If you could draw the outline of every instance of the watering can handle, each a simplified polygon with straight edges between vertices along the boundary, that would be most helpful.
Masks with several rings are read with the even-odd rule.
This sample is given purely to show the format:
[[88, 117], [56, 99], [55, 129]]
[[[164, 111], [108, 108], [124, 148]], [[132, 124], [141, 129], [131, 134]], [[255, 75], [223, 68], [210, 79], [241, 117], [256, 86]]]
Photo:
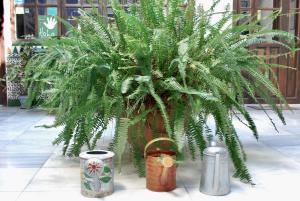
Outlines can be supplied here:
[[147, 149], [154, 143], [160, 141], [169, 141], [175, 144], [176, 145], [175, 141], [169, 138], [165, 137], [158, 137], [160, 138], [156, 138], [152, 140], [147, 143], [144, 149], [144, 157], [146, 158]]

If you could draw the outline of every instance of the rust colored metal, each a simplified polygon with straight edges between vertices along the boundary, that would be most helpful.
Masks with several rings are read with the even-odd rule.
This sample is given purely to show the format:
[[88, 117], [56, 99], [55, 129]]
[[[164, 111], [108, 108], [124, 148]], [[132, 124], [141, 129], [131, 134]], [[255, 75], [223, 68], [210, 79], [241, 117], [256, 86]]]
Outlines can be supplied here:
[[175, 165], [176, 157], [176, 151], [164, 150], [147, 151], [148, 147], [155, 142], [160, 141], [168, 141], [175, 142], [168, 138], [162, 137], [161, 138], [157, 138], [151, 141], [146, 145], [144, 155], [145, 155], [146, 163], [146, 187], [150, 190], [160, 192], [165, 192], [174, 190], [176, 187], [176, 163]]

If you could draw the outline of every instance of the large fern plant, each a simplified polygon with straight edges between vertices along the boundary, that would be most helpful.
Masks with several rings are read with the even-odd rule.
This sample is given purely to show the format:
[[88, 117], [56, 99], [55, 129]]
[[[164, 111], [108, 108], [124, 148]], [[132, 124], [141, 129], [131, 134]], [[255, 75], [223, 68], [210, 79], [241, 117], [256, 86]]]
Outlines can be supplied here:
[[[294, 36], [280, 30], [265, 30], [255, 20], [237, 25], [244, 16], [225, 11], [219, 21], [214, 24], [210, 23], [214, 13], [214, 9], [219, 1], [215, 0], [211, 8], [207, 10], [195, 7], [195, 1], [170, 0], [166, 5], [163, 0], [141, 0], [139, 4], [132, 5], [129, 11], [125, 11], [117, 0], [112, 0], [114, 19], [109, 19], [98, 14], [94, 11], [87, 13], [83, 11], [78, 19], [78, 28], [69, 27], [69, 36], [42, 41], [47, 48], [44, 52], [35, 55], [27, 66], [28, 81], [32, 100], [44, 97], [46, 107], [56, 112], [56, 120], [54, 126], [65, 126], [54, 143], [63, 145], [63, 153], [67, 155], [78, 155], [84, 145], [93, 150], [112, 119], [116, 124], [116, 131], [112, 142], [120, 164], [126, 146], [129, 128], [138, 124], [143, 125], [148, 114], [157, 111], [162, 116], [167, 135], [175, 140], [181, 151], [186, 141], [192, 158], [202, 154], [209, 140], [213, 135], [226, 143], [235, 168], [235, 176], [247, 182], [251, 182], [251, 177], [245, 164], [245, 155], [231, 117], [239, 112], [239, 117], [253, 132], [254, 138], [259, 139], [254, 121], [244, 107], [244, 98], [245, 94], [258, 103], [257, 95], [270, 104], [284, 124], [281, 108], [276, 106], [276, 102], [285, 103], [284, 98], [273, 83], [264, 74], [265, 70], [272, 72], [273, 65], [267, 64], [265, 58], [257, 55], [248, 47], [263, 43], [275, 43], [290, 51], [294, 51]], [[143, 170], [143, 158], [139, 148], [133, 143], [129, 146], [133, 152], [136, 166]], [[213, 134], [207, 124], [207, 118], [210, 116], [214, 118], [216, 130]], [[130, 135], [142, 140], [144, 131], [133, 129]]]

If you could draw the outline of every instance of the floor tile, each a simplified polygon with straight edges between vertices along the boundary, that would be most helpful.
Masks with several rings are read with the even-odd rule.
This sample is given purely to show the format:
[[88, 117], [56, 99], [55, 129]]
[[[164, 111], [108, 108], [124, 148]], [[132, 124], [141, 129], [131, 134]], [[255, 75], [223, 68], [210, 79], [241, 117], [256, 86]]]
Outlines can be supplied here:
[[54, 116], [46, 115], [44, 116], [42, 117], [44, 118], [42, 118], [37, 122], [30, 127], [29, 126], [28, 131], [33, 131], [31, 130], [38, 131], [54, 131], [59, 132], [61, 131], [63, 127], [46, 128], [42, 126], [49, 126], [53, 125], [54, 121], [55, 121], [55, 117]]
[[[9, 140], [8, 139], [6, 145], [0, 148], [0, 152], [7, 152], [20, 153], [18, 152], [25, 153], [49, 153], [53, 152], [55, 148], [52, 143], [56, 136], [56, 134], [54, 134], [44, 131], [35, 131], [27, 132], [29, 131], [24, 131], [24, 132], [13, 139]], [[12, 133], [8, 132], [7, 134], [9, 135]]]
[[[248, 157], [247, 165], [257, 186], [246, 185], [235, 178], [231, 178], [232, 192], [226, 196], [208, 196], [199, 192], [199, 186], [201, 174], [201, 160], [186, 161], [177, 168], [177, 190], [167, 193], [156, 193], [145, 189], [146, 179], [138, 177], [132, 165], [128, 165], [128, 161], [123, 165], [121, 174], [115, 173], [115, 193], [100, 200], [184, 200], [203, 200], [208, 201], [213, 200], [248, 201], [265, 199], [270, 200], [286, 200], [288, 195], [288, 201], [295, 201], [299, 199], [298, 190], [300, 183], [300, 110], [296, 110], [292, 113], [284, 110], [288, 126], [282, 126], [274, 113], [270, 112], [270, 115], [278, 125], [280, 133], [276, 134], [274, 129], [263, 112], [249, 109], [256, 123], [260, 136], [259, 142], [255, 140], [248, 128], [235, 120], [235, 125]], [[0, 167], [8, 167], [0, 169], [0, 201], [8, 201], [15, 200], [21, 191], [26, 190], [18, 197], [20, 201], [38, 201], [69, 200], [75, 201], [98, 200], [83, 197], [80, 193], [79, 158], [68, 158], [61, 156], [61, 146], [52, 146], [51, 142], [57, 135], [62, 127], [48, 129], [35, 126], [46, 124], [51, 124], [55, 118], [43, 111], [12, 109], [0, 107]], [[99, 142], [99, 147], [105, 147], [110, 140], [114, 133], [114, 126], [112, 122], [104, 136]], [[40, 170], [32, 167], [42, 167]], [[208, 124], [214, 126], [213, 121]], [[234, 173], [231, 168], [230, 174]]]
[[79, 189], [75, 191], [68, 191], [48, 192], [23, 192], [19, 198], [18, 197], [17, 201], [56, 201], [64, 200], [77, 201], [88, 201], [99, 200], [110, 201], [131, 200], [131, 195], [129, 195], [128, 191], [117, 191], [115, 192], [111, 195], [104, 198], [98, 199], [100, 198], [90, 198], [82, 196]]
[[132, 196], [130, 196], [130, 200], [135, 201], [140, 201], [141, 199], [147, 201], [156, 201], [160, 200], [167, 201], [174, 201], [178, 200], [182, 201], [186, 201], [190, 200], [190, 198], [185, 188], [176, 188], [175, 190], [168, 192], [153, 192], [149, 190], [146, 189], [133, 191], [129, 191], [129, 193], [132, 192]]
[[268, 146], [266, 146], [262, 144], [253, 144], [249, 145], [245, 144], [244, 149], [247, 155], [247, 160], [246, 162], [247, 166], [252, 173], [261, 172], [267, 172], [281, 170], [283, 169], [291, 171], [298, 170], [299, 168], [299, 164], [295, 162], [295, 161], [276, 150]]
[[23, 191], [27, 185], [28, 185], [38, 170], [37, 168], [0, 168], [0, 192], [5, 191]]
[[265, 144], [269, 146], [291, 146], [300, 145], [300, 136], [292, 135], [273, 135], [271, 136], [261, 136], [259, 140]]
[[[19, 136], [25, 131], [23, 130], [17, 130], [14, 128], [9, 130], [5, 130], [7, 129], [0, 126], [0, 136], [1, 140], [6, 140], [11, 141], [15, 139]], [[1, 146], [0, 148], [1, 150]]]
[[42, 168], [34, 178], [32, 181], [25, 190], [26, 191], [59, 191], [72, 190], [76, 189], [76, 190], [80, 189], [80, 175], [79, 168]]
[[59, 154], [53, 153], [45, 163], [43, 166], [45, 168], [68, 168], [72, 167], [77, 168], [80, 166], [80, 161], [78, 157], [76, 158], [71, 158], [64, 156], [63, 156]]
[[115, 184], [115, 188], [118, 190], [138, 189], [145, 189], [146, 185], [146, 181], [144, 177], [137, 177], [139, 176], [135, 173], [128, 174], [128, 173], [124, 171], [123, 170], [121, 174], [117, 173], [115, 173], [115, 178], [114, 180]]
[[184, 186], [199, 186], [201, 174], [201, 162], [199, 158], [198, 160], [194, 161], [186, 161], [182, 164], [179, 165], [177, 172], [179, 179], [183, 182]]
[[1, 201], [16, 201], [18, 197], [21, 193], [22, 192], [0, 192], [0, 197]]
[[170, 192], [153, 192], [146, 189], [138, 190], [117, 190], [111, 195], [100, 199], [94, 198], [87, 198], [81, 195], [79, 190], [77, 191], [53, 192], [26, 192], [22, 193], [18, 200], [19, 201], [40, 201], [42, 197], [43, 201], [63, 200], [82, 201], [96, 200], [113, 201], [127, 200], [130, 201], [156, 201], [160, 200], [167, 201], [174, 201], [178, 200], [183, 201], [189, 201], [190, 197], [184, 188], [178, 188]]
[[265, 190], [266, 189], [259, 189], [255, 187], [253, 187], [249, 185], [248, 187], [240, 188], [238, 187], [232, 188], [230, 193], [226, 195], [222, 196], [213, 196], [204, 194], [199, 191], [199, 188], [188, 187], [187, 190], [190, 197], [192, 201], [197, 201], [201, 200], [210, 201], [249, 201], [266, 199], [269, 200], [269, 196], [270, 192]]
[[0, 168], [10, 167], [21, 168], [37, 168], [42, 167], [45, 162], [47, 161], [50, 156], [50, 153], [5, 153], [1, 153], [0, 151]]
[[44, 153], [44, 154], [53, 152], [55, 148], [52, 144], [50, 140], [50, 142], [37, 142], [33, 140], [19, 140], [15, 139], [1, 148], [0, 151], [2, 153]]
[[291, 158], [295, 160], [300, 163], [300, 146], [282, 146], [278, 147], [274, 147], [274, 149], [278, 150], [281, 153], [287, 157]]
[[290, 201], [294, 201], [299, 200], [299, 195], [300, 177], [299, 168], [298, 171], [289, 171], [283, 170], [274, 172], [270, 172], [261, 174], [258, 173], [256, 176], [257, 180], [257, 184], [256, 185], [258, 188], [263, 187], [267, 193], [268, 192], [269, 192], [269, 196], [268, 200], [283, 200], [287, 199]]
[[[5, 145], [9, 144], [11, 140], [2, 140], [1, 138], [0, 142], [0, 147], [4, 147]], [[1, 137], [1, 133], [0, 136]]]
[[18, 138], [18, 140], [24, 140], [28, 139], [31, 140], [35, 140], [44, 141], [50, 144], [51, 144], [54, 139], [56, 138], [59, 133], [59, 131], [57, 130], [50, 130], [52, 129], [46, 130], [40, 130], [36, 128], [33, 129], [24, 131]]

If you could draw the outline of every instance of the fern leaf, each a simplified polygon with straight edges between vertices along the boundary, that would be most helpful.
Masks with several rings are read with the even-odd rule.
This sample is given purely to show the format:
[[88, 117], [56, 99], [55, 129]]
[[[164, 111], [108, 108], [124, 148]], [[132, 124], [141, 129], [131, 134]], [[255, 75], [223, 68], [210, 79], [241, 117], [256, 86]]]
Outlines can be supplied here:
[[123, 153], [124, 153], [127, 142], [128, 133], [129, 123], [130, 120], [127, 118], [120, 118], [117, 123], [115, 138], [114, 152], [115, 152], [117, 156], [118, 168], [119, 172], [121, 171], [121, 167], [122, 157]]

